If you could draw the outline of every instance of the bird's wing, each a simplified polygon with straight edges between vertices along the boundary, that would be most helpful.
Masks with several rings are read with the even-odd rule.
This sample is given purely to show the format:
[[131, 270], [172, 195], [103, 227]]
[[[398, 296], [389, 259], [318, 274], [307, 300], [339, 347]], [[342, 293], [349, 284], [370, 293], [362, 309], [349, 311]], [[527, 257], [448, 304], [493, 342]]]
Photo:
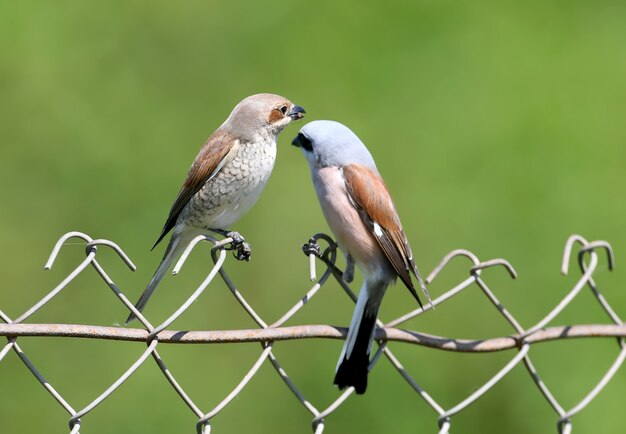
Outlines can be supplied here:
[[238, 142], [235, 138], [228, 134], [218, 130], [208, 138], [193, 162], [185, 180], [170, 210], [168, 217], [160, 235], [155, 243], [153, 249], [175, 225], [178, 217], [183, 208], [191, 198], [195, 194], [202, 188], [205, 183], [216, 175], [221, 169], [234, 155], [234, 150], [238, 147]]
[[377, 241], [389, 261], [399, 277], [418, 302], [422, 306], [410, 276], [411, 271], [415, 274], [424, 290], [425, 290], [414, 262], [409, 244], [389, 193], [380, 175], [371, 169], [359, 164], [351, 164], [342, 167], [342, 171], [349, 197], [357, 210], [362, 220]]

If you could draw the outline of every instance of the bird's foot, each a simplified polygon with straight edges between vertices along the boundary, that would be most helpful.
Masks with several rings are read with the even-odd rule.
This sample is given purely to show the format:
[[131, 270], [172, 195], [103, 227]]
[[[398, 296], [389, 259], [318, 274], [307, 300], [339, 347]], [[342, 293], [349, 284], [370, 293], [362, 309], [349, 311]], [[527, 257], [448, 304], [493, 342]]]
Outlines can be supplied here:
[[251, 248], [249, 244], [245, 240], [243, 236], [237, 232], [232, 231], [225, 234], [228, 237], [232, 239], [230, 250], [233, 250], [233, 254], [236, 259], [240, 261], [244, 260], [249, 262], [251, 255]]
[[343, 280], [347, 283], [351, 283], [354, 279], [355, 266], [355, 262], [354, 261], [350, 255], [349, 254], [346, 258], [346, 267], [342, 276]]
[[319, 258], [322, 256], [321, 252], [321, 248], [314, 238], [311, 238], [308, 243], [302, 245], [302, 249], [304, 254], [308, 257], [308, 256], [313, 255]]

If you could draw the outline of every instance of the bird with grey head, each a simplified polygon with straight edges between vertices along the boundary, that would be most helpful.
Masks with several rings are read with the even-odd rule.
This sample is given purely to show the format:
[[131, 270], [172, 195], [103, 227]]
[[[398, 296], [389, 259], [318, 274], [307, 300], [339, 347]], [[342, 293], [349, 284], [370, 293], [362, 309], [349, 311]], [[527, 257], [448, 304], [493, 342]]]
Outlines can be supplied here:
[[[237, 258], [247, 260], [250, 255], [250, 247], [237, 232], [230, 232], [231, 226], [241, 218], [256, 202], [267, 182], [275, 163], [277, 137], [286, 126], [304, 116], [305, 110], [282, 96], [263, 93], [250, 96], [238, 103], [224, 122], [205, 142], [195, 159], [171, 208], [163, 228], [153, 248], [172, 230], [172, 235], [161, 262], [135, 307], [141, 312], [152, 294], [172, 264], [192, 239], [199, 235], [215, 232], [232, 238]], [[136, 317], [132, 312], [126, 322], [132, 321]]]
[[399, 277], [417, 301], [422, 306], [411, 277], [412, 272], [429, 302], [430, 298], [415, 263], [411, 249], [390, 195], [366, 146], [347, 126], [334, 121], [321, 120], [307, 123], [291, 143], [300, 148], [309, 163], [313, 184], [324, 216], [340, 248], [346, 257], [346, 270], [343, 275], [344, 280], [352, 281], [355, 264], [362, 272], [364, 279], [335, 373], [334, 383], [341, 389], [352, 386], [358, 394], [365, 393], [376, 320], [382, 300], [388, 286]]

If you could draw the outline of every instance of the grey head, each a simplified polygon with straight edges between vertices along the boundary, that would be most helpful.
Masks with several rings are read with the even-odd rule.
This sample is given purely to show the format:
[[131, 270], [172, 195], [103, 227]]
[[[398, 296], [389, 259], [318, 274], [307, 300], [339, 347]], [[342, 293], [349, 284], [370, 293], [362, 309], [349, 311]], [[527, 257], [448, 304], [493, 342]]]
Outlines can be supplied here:
[[273, 94], [263, 93], [249, 96], [238, 103], [229, 116], [219, 129], [228, 133], [244, 141], [255, 141], [259, 136], [275, 139], [282, 129], [292, 122], [301, 119], [305, 113], [304, 109], [281, 96]]
[[351, 164], [360, 164], [378, 172], [374, 161], [369, 151], [355, 133], [346, 126], [336, 121], [324, 120], [316, 120], [304, 125], [292, 142], [293, 145], [301, 148], [312, 169], [327, 167], [339, 167]]

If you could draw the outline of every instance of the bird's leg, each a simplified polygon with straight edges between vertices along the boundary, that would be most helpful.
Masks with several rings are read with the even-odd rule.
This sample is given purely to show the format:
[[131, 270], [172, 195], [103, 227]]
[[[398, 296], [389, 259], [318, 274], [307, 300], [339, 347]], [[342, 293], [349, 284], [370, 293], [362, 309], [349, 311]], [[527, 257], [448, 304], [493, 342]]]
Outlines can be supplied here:
[[[312, 255], [321, 259], [326, 265], [332, 271], [333, 275], [339, 279], [343, 279], [343, 272], [332, 262], [322, 254], [321, 247], [316, 241], [315, 237], [311, 237], [308, 242], [302, 245], [302, 250], [304, 254], [308, 257]], [[337, 244], [329, 240], [330, 248], [335, 249], [337, 246]]]
[[308, 257], [308, 256], [313, 255], [319, 258], [321, 258], [322, 254], [321, 253], [321, 248], [314, 238], [311, 238], [308, 243], [302, 245], [302, 249], [304, 254]]
[[244, 241], [244, 237], [237, 232], [232, 231], [227, 233], [227, 236], [233, 239], [231, 245], [234, 250], [234, 255], [237, 260], [242, 260], [249, 261], [251, 254], [251, 248], [249, 244]]
[[344, 271], [343, 275], [343, 279], [346, 283], [350, 283], [353, 281], [354, 277], [355, 264], [354, 259], [350, 256], [352, 255], [346, 255], [346, 268]]
[[242, 260], [249, 261], [251, 254], [251, 248], [249, 244], [245, 240], [243, 236], [237, 232], [233, 231], [229, 231], [220, 229], [209, 229], [212, 231], [221, 235], [232, 239], [231, 246], [229, 249], [234, 251], [233, 254], [236, 259], [241, 261]]

